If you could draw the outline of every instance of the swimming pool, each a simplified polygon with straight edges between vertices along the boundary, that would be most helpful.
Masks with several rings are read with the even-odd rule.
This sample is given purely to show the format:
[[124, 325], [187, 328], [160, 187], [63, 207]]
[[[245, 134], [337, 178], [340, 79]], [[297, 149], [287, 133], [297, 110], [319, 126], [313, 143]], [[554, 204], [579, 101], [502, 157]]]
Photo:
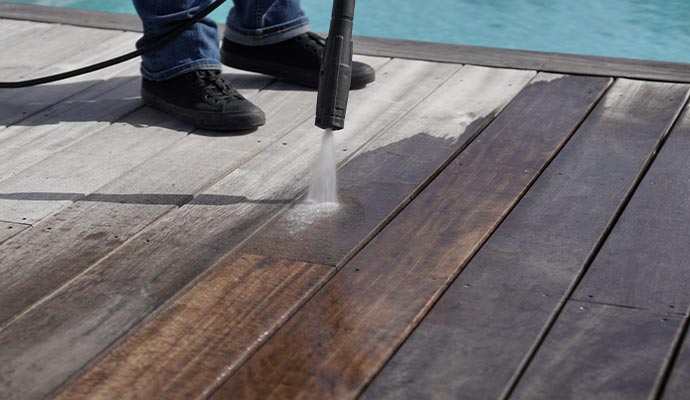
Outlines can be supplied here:
[[[690, 62], [690, 1], [682, 0], [647, 1], [642, 0], [429, 0], [422, 2], [394, 0], [358, 0], [357, 5], [357, 17], [355, 23], [355, 34], [373, 36], [507, 48], [684, 62]], [[128, 13], [135, 13], [130, 0], [95, 1], [91, 0], [9, 0], [14, 2]], [[331, 2], [326, 0], [302, 0], [302, 5], [309, 16], [316, 31], [327, 31]], [[216, 20], [223, 22], [230, 5], [226, 4], [213, 14]]]

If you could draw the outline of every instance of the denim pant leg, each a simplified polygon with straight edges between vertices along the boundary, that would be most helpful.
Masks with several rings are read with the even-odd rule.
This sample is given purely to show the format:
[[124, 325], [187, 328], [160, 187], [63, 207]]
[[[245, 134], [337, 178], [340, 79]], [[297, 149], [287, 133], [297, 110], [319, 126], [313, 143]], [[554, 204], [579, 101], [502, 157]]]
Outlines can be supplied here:
[[224, 37], [233, 42], [245, 45], [255, 46], [272, 44], [293, 38], [310, 30], [309, 21], [300, 5], [300, 0], [234, 0], [234, 5], [228, 16]]
[[[219, 42], [217, 24], [209, 18], [205, 18], [160, 48], [142, 56], [141, 72], [144, 77], [155, 80], [164, 80], [189, 71], [204, 69], [220, 69]], [[144, 35], [137, 43], [138, 48], [172, 30], [180, 24], [196, 15], [207, 6], [212, 3], [212, 0], [132, 0], [143, 23]]]

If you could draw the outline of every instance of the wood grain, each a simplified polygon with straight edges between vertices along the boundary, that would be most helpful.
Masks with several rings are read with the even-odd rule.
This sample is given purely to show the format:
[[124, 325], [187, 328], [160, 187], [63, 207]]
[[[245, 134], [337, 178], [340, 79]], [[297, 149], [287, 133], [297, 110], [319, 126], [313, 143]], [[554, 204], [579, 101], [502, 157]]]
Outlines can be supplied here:
[[159, 398], [174, 399], [202, 398], [231, 371], [274, 332], [335, 271], [331, 267], [286, 260], [275, 260], [253, 255], [234, 255], [223, 261], [198, 283], [152, 320], [109, 353], [96, 365], [61, 392], [57, 399], [110, 399], [114, 398], [145, 399]]
[[[383, 365], [450, 282], [519, 199], [584, 118], [600, 93], [583, 84], [593, 78], [565, 77], [533, 83], [526, 87], [482, 134], [476, 139], [446, 168], [281, 329], [216, 392], [213, 398], [351, 398], [356, 396]], [[572, 96], [563, 96], [564, 91]]]
[[[24, 398], [42, 397], [53, 390], [189, 283], [228, 253], [298, 195], [305, 187], [311, 162], [319, 150], [320, 131], [310, 118], [286, 136], [220, 180], [184, 206], [170, 212], [122, 246], [14, 320], [0, 332], [0, 377], [11, 384], [0, 387], [0, 396], [5, 393], [18, 393]], [[348, 144], [348, 152], [338, 152], [338, 161], [342, 162], [355, 155], [362, 146], [405, 115], [443, 82], [436, 78], [450, 76], [458, 67], [453, 65], [393, 60], [384, 66], [378, 81], [365, 90], [351, 92], [351, 107], [348, 111], [348, 128], [339, 133], [338, 140]], [[64, 266], [53, 266], [57, 271]]]
[[[0, 125], [7, 126], [15, 124], [58, 102], [68, 98], [108, 78], [116, 76], [131, 76], [138, 75], [137, 67], [138, 61], [134, 60], [129, 62], [85, 75], [54, 83], [34, 87], [0, 90]], [[26, 69], [24, 79], [53, 74], [80, 67], [120, 55], [132, 49], [138, 35], [131, 33], [119, 33], [109, 39], [96, 42], [86, 40], [90, 47], [72, 55], [68, 52], [57, 59], [49, 57], [35, 57], [31, 62], [31, 69]], [[25, 42], [33, 43], [36, 39], [29, 37], [18, 45], [34, 49], [34, 56], [38, 50]], [[1, 65], [16, 66], [18, 62], [12, 57], [2, 61]], [[91, 36], [91, 30], [80, 28], [80, 34], [87, 37]], [[16, 78], [3, 77], [3, 81]], [[96, 35], [97, 41], [100, 35]]]
[[[406, 116], [364, 147], [361, 154], [355, 157], [341, 168], [341, 178], [344, 171], [369, 171], [359, 175], [358, 186], [375, 186], [367, 197], [360, 196], [355, 199], [365, 210], [366, 220], [359, 220], [358, 231], [363, 235], [340, 245], [339, 252], [328, 252], [334, 259], [353, 250], [360, 240], [387, 217], [403, 197], [409, 196], [418, 185], [454, 151], [454, 142], [464, 134], [475, 135], [474, 131], [465, 131], [457, 126], [469, 126], [474, 121], [467, 115], [474, 115], [475, 121], [483, 121], [485, 116], [503, 107], [532, 77], [533, 73], [470, 67], [462, 69]], [[162, 319], [156, 318], [146, 323], [143, 328], [132, 335], [128, 341], [147, 341], [136, 347], [115, 351], [130, 354], [131, 358], [115, 363], [108, 356], [94, 367], [100, 377], [96, 382], [91, 369], [66, 389], [67, 398], [79, 393], [90, 394], [117, 391], [126, 397], [134, 397], [160, 390], [156, 379], [144, 379], [130, 380], [141, 375], [139, 371], [143, 359], [148, 364], [165, 364], [182, 371], [162, 376], [171, 390], [163, 395], [167, 398], [200, 397], [209, 392], [240, 365], [242, 360], [256, 350], [257, 337], [263, 341], [283, 323], [286, 318], [268, 317], [261, 319], [261, 329], [244, 328], [238, 338], [226, 348], [227, 352], [207, 353], [203, 359], [193, 356], [198, 353], [196, 346], [179, 346], [177, 359], [163, 358], [152, 346], [157, 347], [154, 340], [138, 339], [152, 331], [192, 337], [195, 343], [213, 343], [217, 331], [238, 330], [231, 315], [237, 311], [227, 307], [228, 317], [211, 321], [193, 332], [183, 332], [168, 318]], [[251, 288], [237, 288], [233, 293], [245, 299], [246, 304], [261, 304], [266, 293]], [[196, 288], [171, 304], [170, 308], [177, 309], [195, 296], [206, 296], [205, 291], [197, 291]], [[309, 229], [333, 224], [333, 217], [340, 223], [354, 216], [348, 211], [344, 217], [332, 216], [309, 225]], [[263, 244], [267, 242], [266, 235], [253, 235], [244, 248], [256, 248], [264, 253]], [[425, 125], [429, 133], [423, 136], [440, 139], [436, 141], [405, 141], [406, 137], [416, 138], [420, 123]], [[296, 226], [298, 217], [304, 218], [307, 214], [296, 215], [298, 209], [293, 208], [280, 219]], [[377, 154], [388, 154], [397, 150], [395, 158], [379, 157], [379, 167], [370, 169], [373, 164], [371, 151]], [[326, 237], [310, 237], [314, 240], [313, 247], [327, 247], [330, 242]], [[296, 309], [306, 298], [302, 296], [292, 295], [294, 303], [291, 309]], [[261, 232], [275, 233], [277, 224], [272, 223], [262, 228]], [[449, 94], [462, 93], [461, 99], [451, 102], [444, 100]], [[290, 232], [284, 230], [281, 236], [270, 235], [278, 240], [289, 240]], [[254, 271], [255, 279], [271, 271], [263, 269]], [[465, 113], [456, 113], [459, 104], [464, 104], [467, 109]], [[389, 197], [381, 188], [390, 188], [394, 194]], [[436, 121], [433, 125], [420, 122], [420, 115], [425, 115], [422, 121]], [[302, 289], [306, 296], [316, 288]], [[208, 278], [203, 278], [198, 285], [205, 286]], [[201, 375], [195, 371], [203, 367], [205, 373]], [[368, 210], [380, 210], [373, 216]], [[391, 185], [382, 186], [381, 181]], [[422, 170], [413, 171], [414, 166]]]
[[30, 228], [30, 225], [16, 223], [10, 222], [0, 221], [0, 244], [13, 236], [14, 236], [25, 229]]
[[647, 399], [654, 385], [657, 372], [661, 367], [674, 335], [681, 322], [681, 318], [677, 316], [665, 316], [644, 310], [570, 301], [567, 305], [516, 388], [511, 398], [518, 399], [552, 398], [567, 399]]
[[264, 229], [246, 247], [248, 251], [263, 255], [339, 266], [377, 231], [377, 226], [381, 226], [417, 193], [424, 183], [429, 179], [481, 132], [503, 108], [527, 83], [535, 73], [515, 70], [500, 70], [469, 66], [463, 68], [409, 114], [368, 145], [359, 155], [347, 163], [338, 173], [338, 188], [342, 204], [336, 212], [308, 221], [309, 206], [297, 204]]
[[[672, 366], [669, 377], [662, 394], [660, 397], [663, 400], [684, 400], [690, 392], [690, 336], [688, 336], [686, 330], [686, 335], [676, 359]], [[687, 325], [688, 321], [686, 316], [685, 324]]]
[[690, 270], [686, 263], [690, 256], [690, 160], [690, 155], [685, 149], [690, 148], [690, 113], [686, 112], [672, 132], [600, 251], [575, 292], [571, 298], [652, 310], [662, 313], [671, 312], [681, 313], [690, 308]]
[[[52, 208], [57, 203], [72, 200], [77, 202], [45, 220], [33, 231], [4, 244], [0, 258], [0, 303], [5, 304], [0, 314], [0, 325], [94, 263], [166, 213], [185, 203], [233, 169], [242, 164], [280, 138], [313, 113], [314, 101], [312, 93], [279, 83], [269, 93], [261, 94], [259, 88], [271, 84], [272, 78], [232, 70], [231, 78], [244, 94], [264, 109], [269, 118], [268, 126], [252, 135], [208, 135], [201, 131], [197, 134], [185, 136], [179, 141], [159, 152], [116, 179], [91, 193], [46, 192], [4, 193], [18, 203], [43, 198]], [[111, 129], [103, 132], [100, 142], [113, 135]], [[139, 125], [139, 130], [149, 134], [150, 129]], [[22, 271], [14, 271], [17, 263], [22, 263]], [[68, 139], [76, 133], [65, 130]], [[126, 126], [133, 134], [140, 135], [130, 126]], [[33, 152], [33, 147], [25, 152]]]
[[367, 390], [363, 398], [450, 398], [464, 396], [471, 398], [498, 398], [511, 384], [514, 374], [518, 373], [538, 342], [544, 328], [557, 310], [600, 242], [605, 239], [610, 222], [620, 210], [686, 101], [689, 88], [684, 85], [662, 84], [627, 80], [618, 80], [539, 179], [473, 259]]
[[[4, 81], [22, 79], [47, 66], [55, 63], [59, 63], [76, 55], [90, 50], [98, 44], [120, 36], [121, 32], [61, 25], [53, 25], [46, 30], [38, 31], [34, 34], [28, 35], [18, 42], [4, 49], [12, 57], [4, 57], [0, 65], [0, 71]], [[40, 62], [36, 61], [40, 58]]]

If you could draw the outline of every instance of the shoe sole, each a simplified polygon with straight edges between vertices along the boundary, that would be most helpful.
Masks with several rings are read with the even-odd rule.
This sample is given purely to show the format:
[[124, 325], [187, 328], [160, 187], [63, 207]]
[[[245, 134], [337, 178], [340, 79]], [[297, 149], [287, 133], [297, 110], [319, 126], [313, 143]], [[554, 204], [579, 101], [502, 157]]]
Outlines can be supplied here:
[[[221, 49], [221, 59], [222, 63], [230, 67], [248, 71], [271, 75], [293, 83], [314, 89], [318, 89], [318, 75], [311, 69], [287, 66], [261, 60], [251, 59], [238, 55], [232, 55]], [[352, 81], [350, 89], [360, 89], [364, 87], [375, 80], [375, 76], [363, 77]]]
[[253, 130], [265, 124], [265, 115], [261, 112], [223, 113], [203, 111], [192, 111], [167, 102], [152, 94], [147, 91], [142, 89], [141, 93], [143, 102], [148, 106], [168, 114], [182, 121], [201, 129], [217, 131], [246, 131]]

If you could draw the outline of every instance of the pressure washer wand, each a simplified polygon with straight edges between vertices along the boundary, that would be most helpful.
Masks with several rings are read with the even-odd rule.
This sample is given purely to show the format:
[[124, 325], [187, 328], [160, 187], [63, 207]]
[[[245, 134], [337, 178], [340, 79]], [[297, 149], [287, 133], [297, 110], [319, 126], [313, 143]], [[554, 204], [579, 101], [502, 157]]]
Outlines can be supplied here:
[[325, 129], [339, 130], [344, 128], [344, 124], [351, 81], [353, 48], [352, 33], [355, 4], [355, 0], [334, 0], [331, 22], [320, 71], [315, 124], [319, 127]]

